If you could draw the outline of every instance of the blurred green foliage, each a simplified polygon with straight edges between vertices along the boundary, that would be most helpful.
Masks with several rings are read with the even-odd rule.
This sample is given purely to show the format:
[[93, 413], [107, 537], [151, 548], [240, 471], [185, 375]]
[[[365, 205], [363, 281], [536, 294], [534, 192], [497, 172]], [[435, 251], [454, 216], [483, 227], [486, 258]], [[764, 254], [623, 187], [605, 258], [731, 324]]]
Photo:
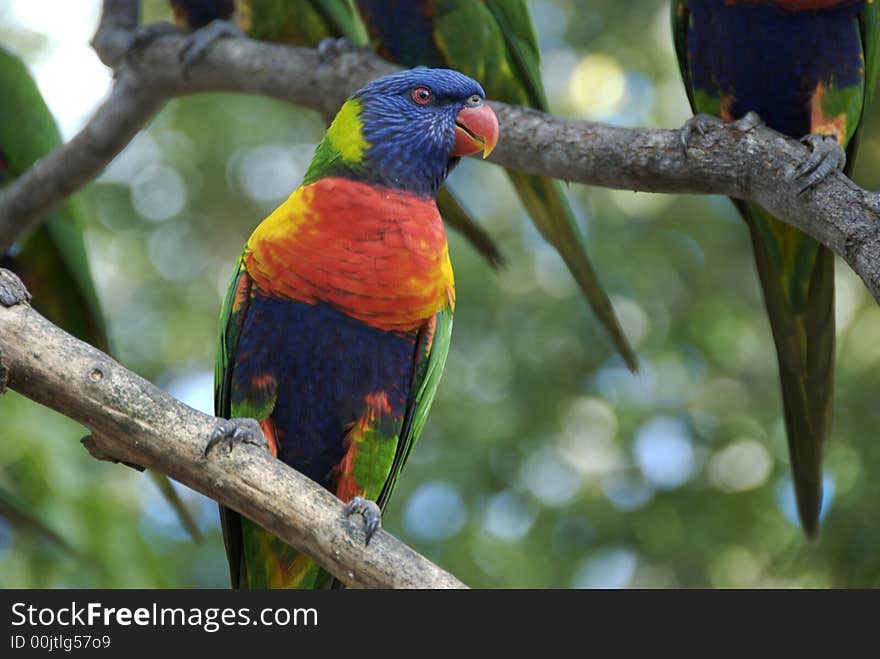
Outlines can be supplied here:
[[[826, 509], [820, 541], [808, 544], [796, 524], [772, 342], [758, 291], [746, 230], [726, 198], [665, 196], [570, 186], [570, 197], [583, 222], [595, 261], [642, 361], [641, 375], [631, 377], [610, 348], [559, 259], [530, 226], [499, 169], [465, 161], [451, 180], [509, 255], [510, 266], [497, 277], [457, 235], [450, 236], [459, 296], [452, 350], [427, 430], [405, 470], [385, 518], [385, 527], [473, 587], [651, 587], [880, 586], [880, 444], [876, 436], [880, 382], [880, 314], [859, 279], [842, 264], [838, 269], [838, 352], [835, 430], [826, 452]], [[82, 196], [92, 213], [87, 238], [118, 359], [196, 407], [210, 410], [217, 315], [233, 261], [253, 226], [298, 184], [324, 126], [315, 114], [271, 100], [235, 95], [206, 95], [173, 101]], [[12, 393], [0, 400], [0, 483], [93, 561], [76, 561], [49, 542], [0, 522], [0, 586], [225, 587], [227, 575], [215, 504], [186, 489], [185, 498], [199, 510], [206, 542], [192, 544], [147, 477], [122, 467], [96, 462], [77, 444], [85, 429]], [[545, 77], [554, 110], [565, 116], [656, 127], [679, 126], [689, 115], [671, 45], [666, 3], [655, 0], [531, 1], [544, 56]], [[880, 110], [871, 110], [855, 178], [866, 188], [880, 188]], [[31, 34], [16, 35], [0, 12], [0, 32], [14, 50], [38, 53], [46, 44]], [[147, 2], [148, 18], [162, 18], [162, 2]]]

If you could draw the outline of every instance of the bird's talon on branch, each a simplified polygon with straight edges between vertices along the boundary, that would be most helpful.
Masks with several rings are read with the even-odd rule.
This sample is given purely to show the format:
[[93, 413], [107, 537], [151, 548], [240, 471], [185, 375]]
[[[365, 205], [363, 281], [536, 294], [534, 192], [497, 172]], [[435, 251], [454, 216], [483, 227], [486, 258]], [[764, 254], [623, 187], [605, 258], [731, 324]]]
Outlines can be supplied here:
[[11, 271], [0, 267], [0, 305], [7, 307], [11, 307], [21, 303], [28, 303], [32, 297], [19, 277]]
[[322, 59], [327, 60], [332, 59], [337, 56], [347, 52], [355, 52], [361, 49], [356, 46], [348, 39], [344, 37], [339, 38], [325, 37], [319, 44], [317, 49], [319, 54]]
[[814, 188], [832, 174], [843, 171], [846, 161], [846, 153], [833, 136], [816, 134], [811, 134], [801, 138], [802, 142], [811, 148], [811, 153], [799, 166], [794, 173], [793, 179], [800, 182], [798, 189], [799, 193], [803, 193]]
[[268, 444], [259, 425], [254, 419], [246, 418], [236, 418], [223, 421], [214, 429], [204, 450], [204, 456], [207, 457], [210, 451], [219, 444], [225, 444], [227, 448], [227, 453], [231, 453], [234, 447], [241, 444], [249, 444], [268, 451]]
[[763, 122], [758, 114], [753, 111], [749, 111], [741, 118], [735, 121], [731, 122], [731, 126], [740, 131], [741, 132], [748, 132], [759, 126], [763, 125]]
[[357, 513], [363, 517], [365, 530], [365, 546], [369, 545], [369, 543], [374, 534], [381, 526], [382, 517], [381, 512], [378, 506], [374, 501], [366, 499], [360, 496], [355, 496], [346, 504], [343, 513], [346, 518]]
[[197, 62], [214, 42], [223, 37], [247, 38], [247, 36], [240, 28], [230, 21], [220, 19], [216, 19], [189, 35], [178, 54], [185, 74], [191, 66]]
[[169, 23], [160, 22], [141, 25], [132, 31], [128, 43], [125, 48], [125, 56], [126, 58], [134, 55], [158, 38], [173, 34], [179, 34], [180, 30], [173, 25]]
[[680, 141], [685, 159], [687, 157], [691, 139], [696, 132], [703, 137], [709, 129], [724, 124], [723, 120], [717, 117], [710, 115], [700, 113], [689, 119], [684, 123], [679, 132]]

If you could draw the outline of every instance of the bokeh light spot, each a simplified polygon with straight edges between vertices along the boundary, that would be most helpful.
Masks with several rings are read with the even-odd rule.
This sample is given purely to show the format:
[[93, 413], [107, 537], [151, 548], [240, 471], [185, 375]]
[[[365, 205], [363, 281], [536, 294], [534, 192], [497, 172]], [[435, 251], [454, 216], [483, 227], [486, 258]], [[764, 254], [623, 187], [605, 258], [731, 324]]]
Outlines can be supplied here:
[[695, 468], [695, 457], [691, 438], [686, 424], [677, 418], [666, 416], [657, 416], [641, 426], [636, 433], [634, 451], [637, 464], [647, 479], [656, 486], [665, 489], [675, 488], [688, 481]]
[[154, 221], [162, 221], [172, 218], [182, 211], [186, 203], [187, 197], [186, 185], [178, 172], [172, 167], [160, 165], [147, 168], [133, 178], [131, 190], [132, 203], [137, 213], [146, 219]]
[[626, 547], [606, 549], [584, 560], [576, 570], [571, 584], [575, 588], [617, 589], [627, 587], [631, 582], [638, 565], [638, 558], [634, 551]]
[[560, 454], [585, 475], [596, 475], [621, 468], [624, 462], [623, 453], [615, 440], [618, 428], [618, 422], [615, 412], [609, 404], [601, 399], [589, 397], [582, 397], [574, 400], [569, 406], [562, 419], [564, 431], [560, 438]]
[[497, 494], [491, 498], [486, 509], [483, 525], [487, 532], [499, 539], [510, 542], [522, 539], [528, 532], [535, 521], [536, 513], [518, 494], [509, 490]]
[[582, 483], [582, 475], [567, 462], [562, 459], [557, 450], [547, 447], [542, 447], [530, 455], [524, 463], [521, 472], [521, 483], [530, 489], [535, 496], [548, 506], [556, 506], [564, 504], [572, 500], [577, 493]]
[[731, 492], [744, 491], [758, 487], [766, 481], [772, 470], [773, 460], [770, 454], [762, 444], [753, 439], [739, 439], [714, 454], [711, 459], [708, 466], [708, 474], [710, 482], [715, 486], [724, 491]]
[[239, 181], [245, 192], [256, 202], [274, 207], [286, 198], [302, 179], [314, 153], [314, 145], [269, 144], [257, 147], [249, 150], [239, 157], [234, 159]]
[[455, 486], [448, 482], [437, 480], [424, 483], [409, 497], [404, 512], [404, 525], [408, 533], [421, 539], [433, 541], [445, 540], [454, 536], [464, 527], [467, 515], [461, 496]]
[[572, 102], [581, 113], [592, 118], [606, 118], [617, 110], [625, 96], [627, 84], [624, 69], [613, 55], [595, 53], [583, 57], [574, 68], [569, 81], [569, 95]]

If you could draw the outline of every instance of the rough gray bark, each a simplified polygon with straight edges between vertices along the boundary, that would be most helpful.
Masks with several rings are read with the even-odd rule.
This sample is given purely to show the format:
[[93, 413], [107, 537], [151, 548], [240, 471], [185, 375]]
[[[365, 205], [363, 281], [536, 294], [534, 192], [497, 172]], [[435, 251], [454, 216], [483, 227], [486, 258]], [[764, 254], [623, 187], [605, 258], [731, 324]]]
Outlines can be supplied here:
[[16, 303], [12, 293], [21, 285], [13, 273], [0, 268], [0, 393], [4, 385], [87, 426], [93, 434], [82, 441], [95, 457], [156, 470], [240, 512], [310, 556], [349, 586], [371, 588], [465, 588], [464, 584], [381, 529], [365, 549], [361, 517], [343, 518], [343, 504], [327, 490], [275, 459], [267, 451], [243, 443], [230, 452], [220, 445], [204, 456], [207, 440], [221, 420], [195, 411], [122, 366], [97, 349], [70, 336], [35, 312], [26, 301]]
[[[843, 175], [834, 175], [812, 192], [801, 194], [791, 178], [797, 163], [808, 153], [806, 146], [759, 125], [746, 131], [733, 126], [713, 128], [704, 136], [696, 136], [687, 155], [681, 150], [678, 130], [630, 129], [580, 121], [568, 121], [530, 109], [493, 103], [502, 125], [501, 138], [490, 162], [514, 169], [592, 185], [652, 192], [721, 194], [757, 202], [784, 221], [803, 230], [836, 252], [860, 275], [876, 299], [880, 300], [880, 198], [859, 188]], [[15, 238], [36, 225], [45, 213], [95, 176], [169, 98], [195, 93], [223, 91], [268, 95], [332, 115], [347, 95], [372, 78], [398, 69], [366, 50], [321, 54], [316, 50], [293, 48], [241, 39], [218, 40], [185, 74], [178, 58], [185, 36], [173, 34], [161, 35], [139, 50], [127, 51], [137, 16], [137, 0], [106, 0], [100, 27], [93, 43], [101, 59], [115, 70], [117, 83], [109, 99], [75, 138], [38, 163], [0, 194], [0, 251], [11, 245]]]

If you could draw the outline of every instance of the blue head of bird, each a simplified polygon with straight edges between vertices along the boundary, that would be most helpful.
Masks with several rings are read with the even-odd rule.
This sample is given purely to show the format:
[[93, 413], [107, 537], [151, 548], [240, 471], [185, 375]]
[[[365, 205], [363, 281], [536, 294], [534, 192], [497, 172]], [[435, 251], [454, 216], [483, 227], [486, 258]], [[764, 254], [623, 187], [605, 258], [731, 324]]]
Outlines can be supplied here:
[[349, 98], [337, 114], [316, 154], [305, 181], [316, 178], [316, 174], [351, 175], [362, 180], [421, 195], [434, 195], [459, 157], [481, 153], [486, 158], [496, 145], [499, 134], [498, 120], [494, 112], [485, 102], [485, 93], [477, 81], [453, 70], [418, 67], [382, 77], [368, 83]]

